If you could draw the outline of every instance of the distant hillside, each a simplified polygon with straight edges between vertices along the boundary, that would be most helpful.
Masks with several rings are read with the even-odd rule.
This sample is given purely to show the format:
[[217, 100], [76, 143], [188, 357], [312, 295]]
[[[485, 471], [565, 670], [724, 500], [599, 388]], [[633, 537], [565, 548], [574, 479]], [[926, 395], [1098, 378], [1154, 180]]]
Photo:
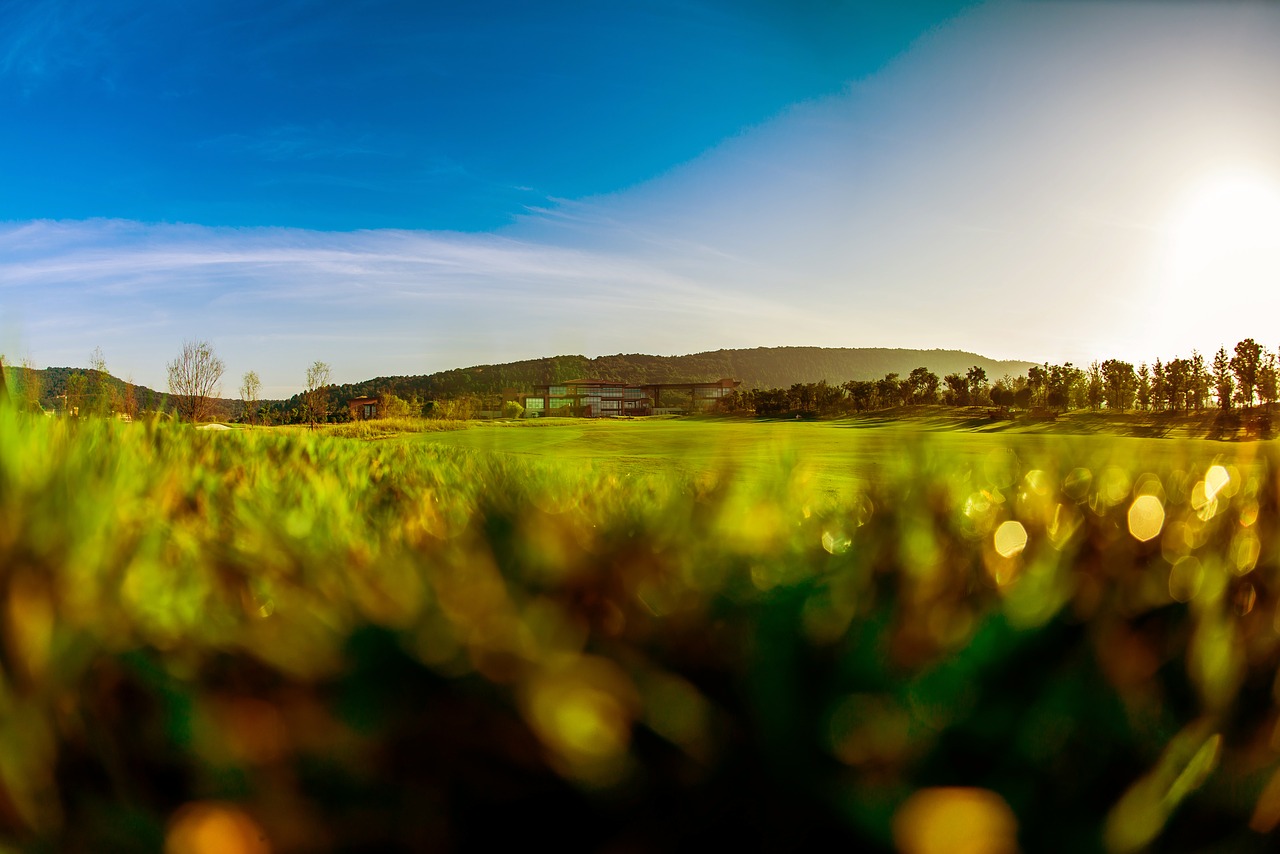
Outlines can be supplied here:
[[[391, 392], [405, 398], [433, 399], [468, 394], [496, 394], [507, 388], [529, 391], [534, 385], [583, 378], [639, 383], [714, 381], [724, 377], [742, 380], [744, 388], [786, 388], [797, 383], [879, 379], [891, 372], [905, 377], [914, 368], [924, 366], [941, 377], [951, 373], [963, 373], [976, 364], [985, 370], [989, 379], [1023, 374], [1034, 362], [1001, 361], [962, 351], [865, 348], [780, 347], [726, 350], [670, 357], [635, 354], [622, 354], [590, 358], [580, 355], [557, 356], [508, 363], [454, 369], [427, 375], [379, 377], [335, 388], [334, 398], [342, 402], [354, 397]], [[91, 381], [95, 373], [90, 369], [51, 367], [33, 372], [41, 390], [41, 404], [48, 410], [60, 409], [68, 377], [78, 372]], [[107, 375], [120, 400], [131, 390], [139, 412], [169, 408], [166, 394]], [[216, 399], [214, 417], [225, 421], [239, 412], [239, 400]], [[4, 370], [12, 388], [19, 387], [26, 381], [26, 369], [7, 365]], [[285, 410], [299, 406], [297, 395], [285, 401], [262, 400], [262, 404]]]
[[[5, 365], [4, 370], [7, 385], [11, 394], [18, 395], [30, 380], [37, 384], [41, 406], [48, 411], [61, 411], [64, 405], [63, 398], [67, 391], [68, 379], [75, 374], [83, 375], [82, 405], [91, 407], [97, 371], [87, 368], [55, 367], [31, 370], [18, 366]], [[107, 383], [114, 391], [116, 409], [125, 410], [125, 401], [131, 396], [134, 409], [140, 413], [169, 410], [168, 394], [134, 384], [107, 374]], [[215, 399], [212, 416], [216, 419], [227, 420], [239, 411], [239, 400]]]
[[[84, 384], [83, 395], [87, 397], [93, 388], [98, 372], [88, 368], [54, 367], [32, 370], [22, 367], [5, 364], [4, 372], [7, 385], [11, 393], [17, 394], [31, 382], [35, 383], [39, 391], [39, 402], [46, 410], [53, 411], [62, 409], [62, 396], [66, 394], [68, 379], [75, 374], [82, 375]], [[124, 399], [131, 389], [138, 409], [148, 411], [163, 408], [167, 396], [146, 387], [130, 383], [107, 374], [106, 378], [108, 386], [114, 390], [117, 399]]]
[[416, 396], [425, 399], [468, 393], [495, 393], [507, 388], [529, 390], [533, 385], [582, 378], [629, 382], [702, 382], [728, 377], [741, 380], [746, 388], [774, 388], [825, 380], [830, 383], [876, 379], [895, 372], [905, 377], [914, 368], [924, 366], [941, 377], [951, 373], [963, 373], [975, 365], [983, 368], [990, 379], [1023, 374], [1034, 363], [1022, 361], [998, 361], [965, 351], [860, 348], [779, 347], [727, 350], [668, 357], [637, 354], [622, 354], [593, 358], [577, 355], [552, 357], [501, 364], [461, 368], [423, 376], [380, 377], [339, 387], [338, 397], [347, 398], [389, 391], [404, 397]]

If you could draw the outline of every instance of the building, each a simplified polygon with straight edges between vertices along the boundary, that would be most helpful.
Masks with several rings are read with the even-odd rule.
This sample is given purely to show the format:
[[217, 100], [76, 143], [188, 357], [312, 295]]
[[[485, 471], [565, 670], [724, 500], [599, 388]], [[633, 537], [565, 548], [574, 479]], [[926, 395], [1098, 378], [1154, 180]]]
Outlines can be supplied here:
[[709, 410], [720, 399], [741, 385], [740, 381], [725, 378], [715, 382], [705, 383], [667, 383], [633, 384], [600, 380], [584, 379], [535, 386], [532, 393], [524, 397], [525, 417], [557, 416], [584, 417], [648, 416], [659, 410], [693, 412]]
[[380, 400], [376, 397], [357, 397], [351, 399], [348, 403], [352, 420], [367, 420], [380, 417]]

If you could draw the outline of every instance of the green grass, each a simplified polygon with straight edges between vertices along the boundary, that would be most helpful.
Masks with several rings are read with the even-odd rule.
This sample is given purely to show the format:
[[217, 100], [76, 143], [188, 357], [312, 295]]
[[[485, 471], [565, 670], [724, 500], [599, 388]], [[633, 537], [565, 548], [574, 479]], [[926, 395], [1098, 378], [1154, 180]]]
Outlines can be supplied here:
[[[1022, 851], [1262, 850], [1280, 813], [1280, 760], [1274, 750], [1280, 538], [1275, 446], [966, 428], [952, 423], [656, 421], [473, 425], [458, 431], [194, 431], [183, 425], [51, 421], [0, 410], [0, 844], [32, 851], [156, 850], [200, 829], [248, 827], [282, 850], [486, 848], [554, 837], [561, 848], [812, 847], [833, 837], [852, 850], [892, 850], [895, 814], [927, 828], [929, 796], [990, 824], [1007, 803]], [[954, 785], [987, 793], [966, 800]]]
[[[1155, 439], [1091, 432], [1047, 433], [1044, 424], [1012, 430], [980, 420], [936, 417], [886, 420], [866, 418], [829, 421], [751, 421], [732, 419], [595, 420], [557, 419], [552, 423], [474, 423], [469, 430], [411, 438], [447, 447], [494, 452], [561, 464], [588, 465], [616, 474], [711, 473], [753, 477], [782, 465], [798, 465], [822, 488], [839, 494], [896, 476], [904, 449], [937, 460], [939, 465], [975, 465], [994, 452], [1008, 448], [1023, 456], [1070, 456], [1084, 458], [1168, 459], [1172, 456], [1252, 453], [1256, 445], [1227, 444], [1203, 439]], [[1116, 427], [1114, 419], [1093, 429]]]

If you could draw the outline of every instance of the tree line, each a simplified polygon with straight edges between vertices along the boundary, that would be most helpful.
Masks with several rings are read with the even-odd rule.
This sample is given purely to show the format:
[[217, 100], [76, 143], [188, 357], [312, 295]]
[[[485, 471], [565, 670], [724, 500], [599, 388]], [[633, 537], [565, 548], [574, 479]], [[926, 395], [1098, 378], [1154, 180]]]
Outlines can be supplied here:
[[1080, 368], [1070, 363], [1033, 365], [1022, 375], [990, 380], [985, 369], [978, 365], [940, 377], [926, 367], [916, 367], [905, 378], [892, 371], [878, 380], [851, 380], [840, 384], [796, 383], [787, 388], [737, 389], [720, 400], [717, 408], [724, 413], [765, 415], [799, 414], [835, 416], [913, 405], [978, 406], [1043, 410], [1059, 413], [1070, 410], [1162, 412], [1202, 411], [1212, 407], [1225, 411], [1275, 403], [1280, 396], [1280, 355], [1247, 338], [1237, 344], [1231, 354], [1222, 346], [1209, 362], [1195, 350], [1190, 356], [1135, 364], [1112, 358]]
[[[1194, 350], [1190, 356], [1135, 364], [1114, 358], [1079, 367], [1071, 363], [1030, 365], [1024, 374], [992, 380], [981, 364], [940, 376], [923, 365], [903, 376], [891, 370], [878, 380], [793, 383], [788, 388], [737, 388], [717, 403], [719, 411], [733, 414], [838, 416], [912, 405], [979, 406], [1060, 412], [1071, 410], [1162, 412], [1249, 409], [1260, 403], [1269, 407], [1280, 397], [1280, 354], [1246, 337], [1230, 353], [1222, 346], [1209, 361]], [[379, 397], [381, 415], [468, 418], [481, 409], [499, 409], [503, 405], [497, 395], [461, 391], [439, 392], [426, 399], [413, 392], [401, 396], [393, 378], [356, 384], [334, 385], [330, 365], [317, 359], [307, 370], [305, 390], [284, 401], [261, 401], [261, 382], [255, 370], [244, 373], [236, 402], [220, 398], [224, 364], [207, 341], [185, 342], [179, 355], [167, 365], [168, 396], [110, 376], [101, 348], [94, 348], [88, 370], [50, 368], [38, 372], [28, 363], [8, 374], [13, 393], [26, 409], [43, 410], [48, 404], [70, 416], [136, 416], [147, 413], [172, 413], [186, 421], [234, 420], [258, 424], [314, 424], [349, 419], [346, 403], [354, 397]]]

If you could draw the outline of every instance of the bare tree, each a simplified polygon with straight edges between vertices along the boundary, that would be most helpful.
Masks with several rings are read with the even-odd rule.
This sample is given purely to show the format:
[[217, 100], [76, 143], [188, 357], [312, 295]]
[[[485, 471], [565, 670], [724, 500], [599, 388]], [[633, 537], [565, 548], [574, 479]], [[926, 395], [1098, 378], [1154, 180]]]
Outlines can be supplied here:
[[191, 422], [206, 420], [212, 408], [212, 399], [220, 390], [220, 381], [225, 368], [224, 363], [216, 356], [210, 343], [206, 341], [192, 342], [184, 342], [181, 354], [172, 362], [168, 364], [168, 384], [180, 416]]
[[250, 370], [243, 375], [242, 384], [240, 388], [240, 394], [245, 415], [247, 416], [249, 423], [256, 423], [257, 410], [261, 386], [260, 379], [255, 371]]
[[323, 422], [327, 419], [328, 411], [328, 387], [331, 383], [331, 369], [328, 364], [317, 360], [307, 370], [307, 382], [306, 389], [303, 394], [303, 400], [309, 421], [313, 430], [317, 421]]

